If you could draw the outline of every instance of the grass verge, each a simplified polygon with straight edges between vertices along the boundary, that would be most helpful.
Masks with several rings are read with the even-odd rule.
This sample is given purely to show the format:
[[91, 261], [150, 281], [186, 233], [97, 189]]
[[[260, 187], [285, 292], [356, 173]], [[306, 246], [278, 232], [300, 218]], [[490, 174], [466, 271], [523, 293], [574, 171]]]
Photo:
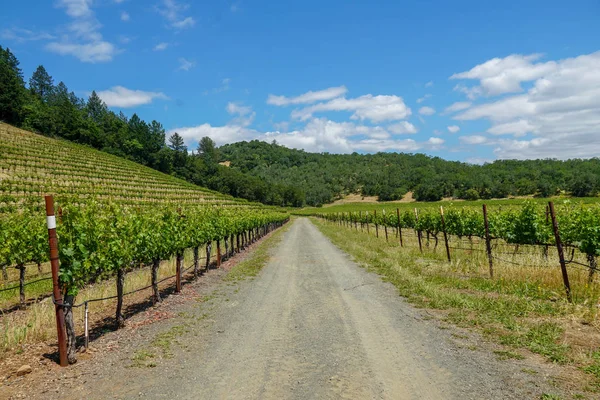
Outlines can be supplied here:
[[292, 224], [292, 220], [289, 223], [272, 233], [272, 235], [260, 242], [256, 248], [247, 258], [236, 264], [224, 278], [225, 281], [234, 282], [257, 276], [261, 269], [265, 266], [269, 259], [270, 250], [279, 243], [284, 232], [288, 230]]
[[[341, 249], [352, 256], [368, 270], [381, 275], [383, 280], [394, 284], [402, 296], [415, 306], [443, 311], [439, 312], [446, 320], [460, 326], [476, 329], [492, 341], [505, 345], [507, 350], [498, 354], [499, 358], [507, 359], [520, 357], [509, 349], [525, 349], [543, 356], [550, 362], [575, 366], [591, 375], [580, 377], [581, 386], [591, 391], [597, 391], [600, 386], [600, 356], [598, 351], [600, 344], [596, 303], [570, 304], [555, 294], [553, 283], [521, 272], [505, 269], [499, 264], [497, 278], [493, 279], [486, 278], [479, 272], [487, 267], [485, 262], [479, 267], [465, 257], [446, 261], [443, 249], [439, 248], [437, 253], [429, 249], [422, 254], [417, 247], [400, 247], [396, 240], [387, 241], [383, 238], [312, 218], [313, 223]], [[547, 276], [550, 271], [543, 271]]]

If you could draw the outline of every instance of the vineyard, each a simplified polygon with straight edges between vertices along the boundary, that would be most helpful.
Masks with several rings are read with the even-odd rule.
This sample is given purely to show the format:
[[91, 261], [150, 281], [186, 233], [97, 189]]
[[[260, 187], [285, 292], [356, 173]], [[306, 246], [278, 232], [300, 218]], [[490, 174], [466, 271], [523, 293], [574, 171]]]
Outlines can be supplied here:
[[[85, 306], [85, 315], [76, 315], [85, 318], [86, 341], [88, 330], [88, 304], [116, 300], [115, 323], [124, 326], [123, 297], [149, 289], [153, 303], [161, 302], [159, 284], [170, 279], [174, 280], [176, 293], [180, 291], [183, 275], [188, 272], [197, 277], [213, 263], [218, 267], [224, 258], [230, 257], [288, 220], [286, 213], [209, 191], [120, 158], [66, 142], [46, 138], [0, 124], [0, 192], [0, 262], [3, 286], [0, 291], [4, 330], [1, 350], [6, 351], [28, 341], [48, 337], [48, 332], [31, 320], [40, 321], [39, 310], [49, 311], [47, 300], [53, 300], [64, 314], [70, 362], [75, 362], [76, 334], [80, 323], [74, 320], [74, 309]], [[49, 232], [43, 194], [55, 193], [50, 206], [56, 209], [55, 221], [60, 265], [56, 282], [61, 289], [52, 295], [53, 282], [50, 271]], [[115, 292], [94, 298], [90, 296], [89, 288], [105, 285], [106, 281], [114, 281]], [[135, 276], [141, 285], [126, 284], [126, 276]], [[175, 260], [175, 268], [161, 267], [171, 259]], [[77, 301], [82, 290], [85, 294], [83, 301]], [[19, 318], [12, 318], [9, 314], [20, 314]]]
[[[467, 264], [474, 276], [486, 276], [494, 278], [494, 266], [501, 266], [505, 275], [499, 275], [500, 280], [511, 279], [517, 276], [530, 281], [555, 277], [550, 288], [553, 294], [566, 291], [567, 299], [578, 303], [597, 304], [600, 288], [595, 278], [597, 270], [597, 258], [600, 254], [600, 206], [596, 204], [580, 204], [566, 201], [556, 207], [552, 204], [545, 206], [528, 201], [521, 205], [491, 207], [451, 206], [446, 208], [424, 207], [409, 209], [382, 209], [369, 211], [321, 212], [313, 215], [328, 221], [357, 230], [362, 230], [388, 240], [393, 240], [401, 246], [416, 247], [422, 252], [443, 253], [444, 258], [451, 262]], [[531, 269], [535, 271], [528, 277], [522, 272]]]

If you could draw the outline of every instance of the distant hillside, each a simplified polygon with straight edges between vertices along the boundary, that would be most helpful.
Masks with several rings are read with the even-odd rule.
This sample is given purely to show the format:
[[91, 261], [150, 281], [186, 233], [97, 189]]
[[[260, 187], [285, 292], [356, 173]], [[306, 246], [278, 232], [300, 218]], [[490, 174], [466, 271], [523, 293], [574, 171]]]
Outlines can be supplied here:
[[533, 195], [545, 197], [561, 193], [582, 197], [596, 195], [600, 188], [600, 159], [559, 161], [555, 160], [501, 160], [483, 166], [445, 160], [420, 154], [382, 153], [361, 155], [357, 153], [343, 155], [324, 153], [312, 153], [258, 141], [251, 141], [226, 145], [219, 148], [221, 161], [230, 161], [230, 168], [261, 178], [272, 184], [292, 184], [304, 193], [307, 205], [319, 205], [328, 203], [348, 193], [360, 193], [366, 196], [377, 196], [381, 200], [397, 200], [410, 190], [416, 199], [422, 201], [434, 201], [446, 197], [469, 199], [503, 198], [512, 195]]
[[174, 203], [179, 204], [190, 203], [249, 204], [242, 200], [203, 188], [120, 157], [109, 154], [63, 140], [53, 139], [45, 137], [0, 123], [0, 211], [17, 207], [20, 202], [32, 197], [40, 202], [42, 194], [74, 195], [81, 197], [92, 196], [137, 204], [152, 203]]

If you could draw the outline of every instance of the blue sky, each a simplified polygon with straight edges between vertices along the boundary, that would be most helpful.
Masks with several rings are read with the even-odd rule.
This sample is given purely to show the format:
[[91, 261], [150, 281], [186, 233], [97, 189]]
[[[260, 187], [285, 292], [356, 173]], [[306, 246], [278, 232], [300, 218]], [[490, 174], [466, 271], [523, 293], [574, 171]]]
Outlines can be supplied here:
[[18, 57], [27, 80], [38, 64], [43, 64], [56, 81], [63, 81], [82, 98], [95, 89], [112, 109], [160, 121], [169, 132], [180, 132], [191, 149], [202, 136], [210, 136], [220, 144], [250, 139], [273, 140], [290, 147], [342, 153], [388, 151], [422, 152], [450, 159], [479, 162], [502, 158], [562, 158], [599, 156], [600, 147], [600, 4], [596, 1], [377, 1], [282, 1], [87, 0], [21, 1], [4, 8], [0, 18], [0, 45], [11, 48]]

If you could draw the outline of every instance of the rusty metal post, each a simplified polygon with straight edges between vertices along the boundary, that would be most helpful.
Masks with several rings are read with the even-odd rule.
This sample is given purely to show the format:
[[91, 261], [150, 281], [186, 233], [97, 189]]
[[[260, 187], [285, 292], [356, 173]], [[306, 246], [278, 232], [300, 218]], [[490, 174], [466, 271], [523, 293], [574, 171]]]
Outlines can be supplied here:
[[549, 208], [556, 244], [560, 262], [562, 275], [566, 293], [568, 301], [572, 303], [572, 298], [571, 291], [566, 264], [564, 256], [564, 251], [560, 235], [558, 224], [556, 218], [553, 202], [548, 202]]
[[444, 238], [447, 256], [449, 262], [451, 262], [451, 256], [450, 251], [447, 234], [446, 230], [443, 206], [440, 206], [440, 210], [441, 220]]
[[62, 296], [59, 281], [59, 264], [58, 241], [56, 233], [56, 222], [54, 210], [53, 196], [45, 196], [45, 200], [48, 232], [50, 255], [50, 259], [53, 283], [53, 295], [55, 304], [55, 308], [60, 365], [64, 367], [69, 365], [67, 357], [67, 352], [66, 331], [64, 318], [64, 314], [62, 308]]
[[[419, 247], [421, 253], [423, 252], [422, 245], [421, 232], [417, 227], [417, 235], [418, 239]], [[417, 208], [414, 208], [416, 225], [418, 225], [418, 212]]]
[[489, 231], [489, 224], [488, 220], [487, 207], [484, 203], [482, 207], [483, 208], [483, 212], [485, 232], [486, 250], [488, 258], [489, 264], [489, 268], [490, 278], [493, 278], [493, 262], [491, 244], [491, 239]]
[[374, 210], [374, 222], [376, 230], [376, 235], [377, 239], [379, 237], [378, 230], [377, 216], [377, 212], [378, 211]]
[[400, 215], [399, 208], [397, 208], [397, 221], [398, 219], [397, 226], [399, 238], [400, 243], [401, 247], [403, 247], [403, 243], [402, 232], [401, 228]]

